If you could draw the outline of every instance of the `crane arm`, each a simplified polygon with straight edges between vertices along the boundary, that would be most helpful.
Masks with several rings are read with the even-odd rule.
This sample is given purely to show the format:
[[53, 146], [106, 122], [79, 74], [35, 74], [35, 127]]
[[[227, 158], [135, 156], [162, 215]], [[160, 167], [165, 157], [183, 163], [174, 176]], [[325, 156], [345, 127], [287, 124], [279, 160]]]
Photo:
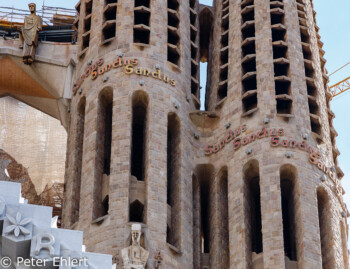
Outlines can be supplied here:
[[333, 98], [338, 95], [347, 91], [350, 90], [350, 76], [342, 81], [330, 87], [330, 92]]

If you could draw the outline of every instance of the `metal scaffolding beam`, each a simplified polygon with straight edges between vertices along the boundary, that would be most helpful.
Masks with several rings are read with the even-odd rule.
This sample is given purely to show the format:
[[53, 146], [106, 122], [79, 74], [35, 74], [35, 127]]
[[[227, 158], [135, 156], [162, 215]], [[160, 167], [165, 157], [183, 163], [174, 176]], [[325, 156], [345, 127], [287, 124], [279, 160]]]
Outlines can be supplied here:
[[349, 90], [350, 90], [350, 76], [342, 81], [330, 87], [330, 92], [333, 98]]

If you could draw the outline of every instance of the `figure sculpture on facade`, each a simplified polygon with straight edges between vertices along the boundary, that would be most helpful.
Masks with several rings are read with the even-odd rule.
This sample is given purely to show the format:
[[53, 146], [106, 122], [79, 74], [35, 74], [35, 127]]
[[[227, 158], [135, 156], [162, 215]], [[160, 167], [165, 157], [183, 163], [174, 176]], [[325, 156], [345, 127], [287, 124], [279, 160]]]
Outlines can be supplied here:
[[18, 29], [19, 31], [19, 47], [23, 49], [23, 62], [29, 65], [33, 63], [35, 56], [36, 47], [38, 46], [38, 33], [42, 28], [42, 20], [40, 16], [36, 15], [36, 4], [31, 2], [28, 6], [30, 11], [30, 16], [26, 16], [24, 22], [24, 26]]
[[132, 239], [132, 243], [130, 247], [125, 248], [121, 251], [123, 263], [123, 269], [144, 269], [146, 265], [149, 256], [149, 252], [144, 249], [140, 246], [141, 230], [141, 225], [139, 224], [133, 224], [131, 233]]

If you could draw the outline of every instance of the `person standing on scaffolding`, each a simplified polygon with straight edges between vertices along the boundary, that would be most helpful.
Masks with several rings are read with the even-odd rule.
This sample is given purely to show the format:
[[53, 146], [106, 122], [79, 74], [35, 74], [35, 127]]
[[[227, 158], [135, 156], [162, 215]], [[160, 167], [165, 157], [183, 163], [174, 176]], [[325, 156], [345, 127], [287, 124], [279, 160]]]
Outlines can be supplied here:
[[20, 42], [19, 46], [22, 50], [23, 47], [23, 62], [28, 65], [32, 64], [34, 60], [35, 56], [36, 47], [38, 46], [38, 33], [42, 28], [42, 20], [40, 16], [36, 15], [36, 4], [31, 2], [28, 6], [31, 13], [30, 16], [26, 16], [24, 20], [24, 27], [19, 29], [19, 42]]

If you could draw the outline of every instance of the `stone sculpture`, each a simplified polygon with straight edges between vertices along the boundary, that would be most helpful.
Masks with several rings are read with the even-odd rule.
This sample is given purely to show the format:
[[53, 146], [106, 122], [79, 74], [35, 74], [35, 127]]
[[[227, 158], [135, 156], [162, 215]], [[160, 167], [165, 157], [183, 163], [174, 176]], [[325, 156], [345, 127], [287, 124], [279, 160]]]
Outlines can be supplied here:
[[83, 250], [83, 233], [79, 231], [53, 228], [52, 217], [52, 208], [36, 205], [28, 205], [21, 196], [21, 189], [19, 183], [4, 181], [0, 179], [0, 269], [8, 268], [12, 269], [16, 268], [21, 269], [39, 268], [46, 269], [58, 268], [63, 269], [108, 269], [112, 268], [112, 256], [103, 254], [90, 253]]
[[132, 243], [130, 247], [125, 248], [121, 251], [123, 263], [123, 269], [144, 269], [146, 265], [149, 256], [149, 252], [144, 249], [140, 246], [141, 228], [141, 224], [133, 224], [131, 233], [132, 239]]
[[36, 48], [38, 45], [38, 33], [42, 28], [42, 20], [40, 16], [36, 15], [36, 4], [31, 2], [28, 6], [30, 11], [30, 16], [26, 16], [24, 22], [24, 27], [20, 29], [20, 35], [19, 33], [20, 41], [20, 48], [23, 48], [23, 62], [29, 65], [34, 62]]

